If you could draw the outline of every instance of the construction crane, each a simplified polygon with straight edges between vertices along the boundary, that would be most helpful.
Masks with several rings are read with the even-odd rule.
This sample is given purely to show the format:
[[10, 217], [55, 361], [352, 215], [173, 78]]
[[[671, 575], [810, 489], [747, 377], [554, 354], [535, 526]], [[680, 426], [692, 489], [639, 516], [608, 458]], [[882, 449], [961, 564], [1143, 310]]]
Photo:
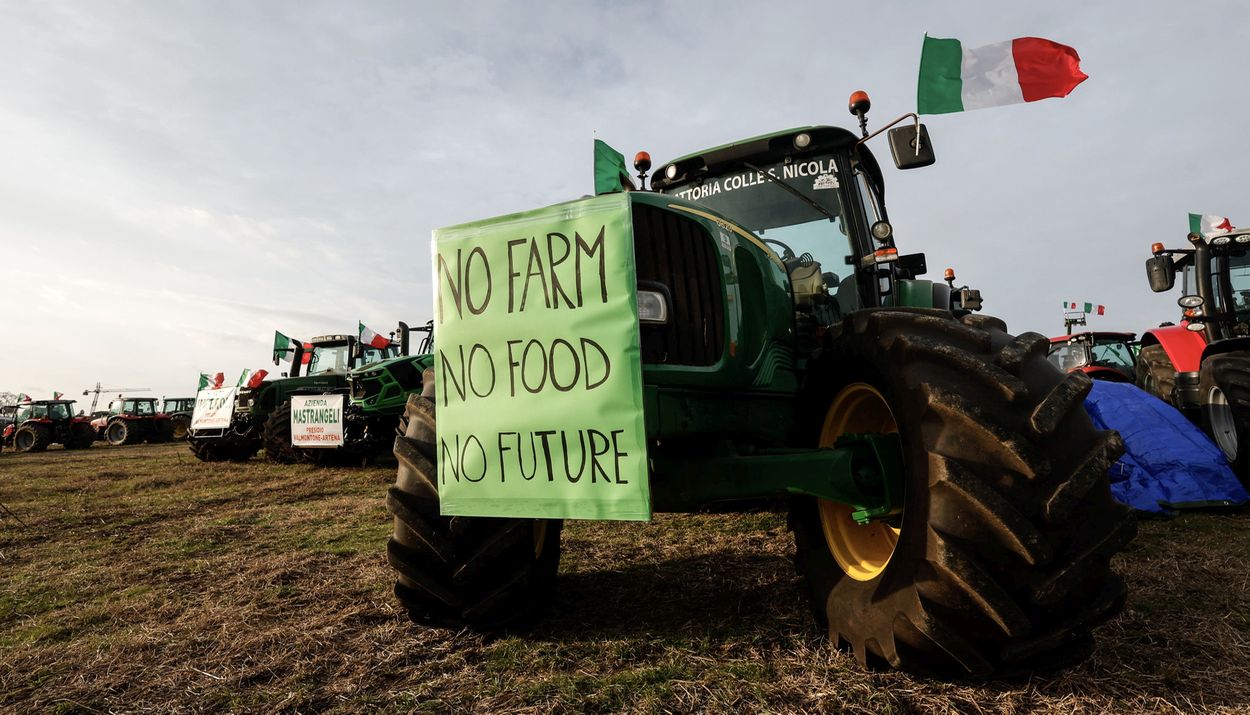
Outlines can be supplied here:
[[83, 391], [83, 396], [90, 394], [94, 394], [90, 412], [95, 413], [100, 393], [116, 392], [120, 393], [125, 392], [149, 392], [151, 388], [103, 388], [98, 381], [94, 388], [90, 388]]

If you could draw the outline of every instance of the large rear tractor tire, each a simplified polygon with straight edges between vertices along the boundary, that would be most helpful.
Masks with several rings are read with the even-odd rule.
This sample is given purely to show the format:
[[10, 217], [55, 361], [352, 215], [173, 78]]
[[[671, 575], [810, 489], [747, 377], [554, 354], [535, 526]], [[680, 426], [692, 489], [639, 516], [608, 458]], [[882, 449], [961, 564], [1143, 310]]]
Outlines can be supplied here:
[[1135, 382], [1138, 387], [1170, 404], [1174, 404], [1174, 390], [1176, 378], [1175, 367], [1162, 346], [1158, 344], [1153, 344], [1142, 348], [1136, 363], [1136, 378]]
[[410, 395], [393, 450], [399, 464], [396, 483], [387, 494], [387, 507], [394, 517], [394, 532], [387, 549], [389, 563], [398, 573], [394, 593], [415, 623], [443, 627], [469, 627], [482, 630], [497, 629], [535, 616], [552, 600], [560, 554], [561, 520], [440, 516], [435, 445], [435, 408], [431, 401], [417, 394]]
[[909, 309], [859, 311], [847, 318], [814, 368], [807, 389], [812, 443], [831, 447], [842, 434], [899, 432], [902, 446], [903, 514], [861, 526], [851, 519], [851, 508], [815, 498], [796, 498], [788, 518], [796, 539], [796, 564], [808, 582], [814, 614], [835, 640], [850, 645], [861, 665], [883, 661], [898, 669], [960, 678], [983, 679], [1057, 668], [1083, 659], [1092, 649], [1091, 629], [1120, 611], [1125, 599], [1124, 582], [1109, 569], [1109, 560], [1137, 533], [1134, 516], [1111, 497], [1106, 471], [1124, 449], [1116, 432], [1095, 430], [1082, 407], [1092, 381], [1081, 373], [1063, 374], [1047, 361], [1048, 338], [1031, 332], [1012, 338], [1000, 320], [983, 316], [953, 317], [944, 311]]
[[1204, 360], [1201, 367], [1199, 387], [1203, 403], [1203, 423], [1243, 484], [1250, 486], [1250, 386], [1250, 353], [1231, 352], [1213, 355]]
[[91, 447], [96, 438], [96, 430], [87, 423], [74, 423], [71, 428], [71, 434], [69, 439], [64, 445], [66, 449], [83, 449]]
[[170, 420], [172, 427], [172, 438], [175, 440], [183, 440], [188, 438], [190, 423], [190, 417], [183, 415], [174, 415]]
[[291, 404], [289, 400], [278, 405], [267, 419], [262, 432], [262, 443], [266, 456], [272, 461], [283, 464], [290, 464], [301, 461], [301, 454], [291, 443], [291, 428], [290, 424]]
[[109, 423], [105, 430], [105, 436], [108, 443], [113, 446], [130, 445], [141, 441], [145, 431], [140, 423], [118, 419]]
[[51, 443], [52, 436], [49, 430], [41, 424], [28, 424], [17, 429], [13, 438], [14, 451], [20, 453], [44, 452]]

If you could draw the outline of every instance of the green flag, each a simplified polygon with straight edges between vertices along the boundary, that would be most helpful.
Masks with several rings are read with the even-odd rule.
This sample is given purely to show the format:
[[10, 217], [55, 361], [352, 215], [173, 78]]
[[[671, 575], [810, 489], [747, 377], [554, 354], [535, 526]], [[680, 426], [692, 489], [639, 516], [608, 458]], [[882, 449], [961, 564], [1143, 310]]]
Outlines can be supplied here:
[[199, 382], [198, 386], [197, 391], [203, 390], [207, 388], [211, 385], [212, 381], [211, 377], [207, 374], [203, 373], [199, 373]]
[[633, 185], [630, 179], [624, 156], [604, 142], [598, 139], [594, 140], [594, 171], [595, 195], [623, 191], [627, 186], [632, 189]]
[[291, 351], [291, 345], [292, 341], [289, 337], [284, 335], [277, 331], [275, 331], [273, 350], [273, 361], [275, 365], [279, 364], [282, 359], [286, 358]]
[[1084, 306], [1084, 313], [1088, 313], [1092, 312], [1093, 306], [1091, 303], [1085, 301]]

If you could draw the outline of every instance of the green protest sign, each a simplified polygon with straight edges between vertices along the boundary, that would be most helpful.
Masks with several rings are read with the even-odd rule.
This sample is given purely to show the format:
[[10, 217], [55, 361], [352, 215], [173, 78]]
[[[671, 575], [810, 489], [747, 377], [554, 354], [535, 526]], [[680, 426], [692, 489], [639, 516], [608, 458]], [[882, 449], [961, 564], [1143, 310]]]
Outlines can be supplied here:
[[628, 194], [613, 194], [435, 231], [434, 240], [438, 484], [443, 515], [640, 520], [650, 519], [631, 212]]

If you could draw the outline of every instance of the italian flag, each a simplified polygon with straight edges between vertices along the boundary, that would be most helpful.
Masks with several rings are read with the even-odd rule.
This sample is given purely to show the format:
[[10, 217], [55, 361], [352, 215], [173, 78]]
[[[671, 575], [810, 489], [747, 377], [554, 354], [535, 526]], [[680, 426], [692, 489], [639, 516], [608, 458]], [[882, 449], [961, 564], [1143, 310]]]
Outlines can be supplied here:
[[378, 349], [384, 349], [390, 346], [391, 342], [390, 338], [381, 335], [370, 329], [361, 322], [358, 321], [359, 327], [359, 338], [360, 342]]
[[64, 396], [63, 392], [54, 391], [53, 394], [53, 399], [55, 400], [59, 400]]
[[1226, 217], [1211, 215], [1202, 215], [1189, 213], [1189, 229], [1190, 233], [1195, 233], [1205, 237], [1234, 230], [1235, 227], [1231, 225], [1230, 220]]
[[1080, 57], [1073, 48], [1042, 38], [1024, 37], [971, 49], [955, 39], [932, 38], [926, 35], [923, 43], [918, 89], [918, 114], [935, 114], [956, 112], [1065, 96], [1088, 77], [1079, 68]]
[[32, 398], [27, 394], [23, 393], [19, 393], [17, 400], [20, 403], [31, 402]]
[[[275, 331], [273, 350], [273, 362], [276, 366], [283, 360], [289, 360], [293, 359], [295, 339]], [[312, 355], [312, 343], [303, 343], [304, 352], [301, 361], [302, 366], [310, 363]]]
[[199, 381], [198, 385], [197, 392], [205, 389], [209, 387], [211, 383], [211, 378], [208, 374], [204, 373], [199, 373]]

